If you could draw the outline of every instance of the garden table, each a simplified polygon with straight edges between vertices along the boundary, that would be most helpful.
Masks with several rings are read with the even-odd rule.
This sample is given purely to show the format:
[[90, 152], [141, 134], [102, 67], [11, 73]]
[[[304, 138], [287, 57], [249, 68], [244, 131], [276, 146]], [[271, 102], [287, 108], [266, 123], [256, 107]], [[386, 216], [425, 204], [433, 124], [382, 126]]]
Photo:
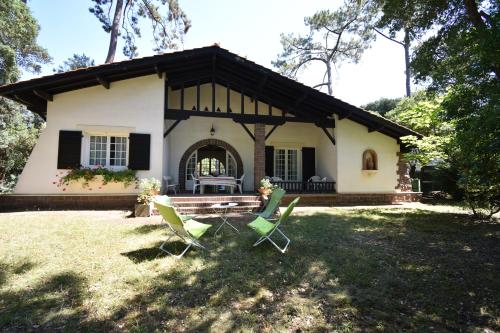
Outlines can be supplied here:
[[215, 186], [224, 186], [229, 187], [230, 191], [231, 195], [232, 194], [234, 193], [234, 189], [237, 185], [236, 179], [234, 177], [224, 176], [210, 177], [212, 176], [200, 176], [199, 178], [200, 190], [200, 194], [204, 194], [204, 190], [206, 185]]
[[223, 224], [227, 224], [231, 227], [238, 233], [239, 233], [238, 229], [231, 224], [228, 220], [228, 216], [227, 216], [230, 210], [235, 207], [239, 204], [234, 202], [230, 202], [228, 203], [220, 203], [211, 205], [212, 210], [213, 209], [214, 213], [219, 214], [220, 219], [222, 220], [222, 224], [216, 230], [214, 235], [216, 235], [219, 230], [225, 225]]

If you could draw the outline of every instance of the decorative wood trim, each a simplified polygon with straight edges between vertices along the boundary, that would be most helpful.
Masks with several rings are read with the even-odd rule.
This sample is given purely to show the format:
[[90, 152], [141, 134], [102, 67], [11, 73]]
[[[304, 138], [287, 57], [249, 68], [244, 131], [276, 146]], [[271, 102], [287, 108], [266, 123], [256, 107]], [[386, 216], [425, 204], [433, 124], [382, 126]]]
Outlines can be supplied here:
[[240, 124], [251, 138], [255, 143], [255, 136], [253, 134], [244, 123], [240, 123]]
[[53, 95], [48, 93], [44, 91], [38, 90], [34, 89], [36, 90], [33, 90], [33, 93], [37, 96], [46, 100], [47, 101], [53, 101]]
[[162, 79], [162, 73], [159, 68], [158, 64], [154, 65], [154, 67], [155, 71], [159, 78], [160, 79]]
[[99, 83], [100, 84], [107, 89], [110, 89], [110, 82], [105, 79], [104, 78], [100, 76], [96, 76], [96, 79]]
[[[164, 119], [171, 119], [175, 120], [179, 119], [184, 120], [189, 118], [192, 116], [206, 117], [221, 118], [229, 118], [236, 122], [249, 124], [262, 123], [268, 125], [282, 125], [287, 122], [298, 123], [309, 123], [316, 124], [313, 120], [297, 117], [275, 116], [244, 114], [221, 112], [192, 111], [188, 110], [168, 109], [164, 115]], [[321, 124], [320, 128], [334, 128], [334, 125], [327, 125]]]
[[334, 145], [336, 145], [335, 139], [327, 129], [328, 128], [322, 127], [321, 127], [325, 133], [332, 143]]
[[277, 124], [275, 125], [274, 125], [272, 129], [266, 134], [265, 139], [266, 140], [270, 137], [272, 133], [276, 130], [279, 125]]
[[339, 120], [346, 119], [346, 118], [349, 119], [350, 115], [351, 117], [352, 111], [350, 111], [339, 115], [338, 118]]
[[368, 132], [370, 133], [375, 131], [379, 131], [385, 128], [383, 127], [385, 126], [375, 126], [373, 127], [367, 127]]
[[200, 80], [197, 80], [196, 91], [197, 97], [196, 95], [197, 101], [197, 106], [196, 104], [197, 111], [201, 111], [200, 106], [200, 98], [201, 94], [200, 89]]
[[179, 119], [175, 121], [167, 130], [164, 134], [163, 136], [164, 138], [170, 134], [170, 132], [183, 120]]

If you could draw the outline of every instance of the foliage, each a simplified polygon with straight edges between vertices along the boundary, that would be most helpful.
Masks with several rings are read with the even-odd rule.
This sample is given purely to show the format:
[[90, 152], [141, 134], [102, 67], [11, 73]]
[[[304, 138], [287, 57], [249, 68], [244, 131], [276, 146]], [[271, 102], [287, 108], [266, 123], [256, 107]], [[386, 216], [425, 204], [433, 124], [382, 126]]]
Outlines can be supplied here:
[[405, 154], [405, 158], [410, 161], [414, 161], [418, 162], [422, 165], [426, 165], [434, 161], [442, 161], [448, 159], [449, 153], [449, 146], [453, 136], [454, 130], [454, 124], [450, 121], [446, 121], [444, 111], [441, 104], [443, 97], [433, 96], [429, 96], [421, 92], [409, 98], [403, 98], [394, 109], [386, 114], [386, 117], [403, 125], [423, 135], [422, 139], [412, 136], [403, 137], [401, 141], [413, 149], [409, 152]]
[[259, 187], [261, 189], [268, 190], [271, 192], [279, 186], [272, 184], [270, 179], [268, 178], [264, 178], [262, 179], [261, 179]]
[[40, 29], [36, 20], [32, 15], [26, 4], [20, 0], [0, 0], [0, 85], [17, 81], [20, 76], [20, 69], [24, 69], [33, 73], [39, 73], [41, 69], [41, 64], [50, 62], [50, 58], [46, 50], [37, 44], [36, 40]]
[[[159, 52], [169, 49], [175, 49], [177, 46], [177, 41], [182, 39], [184, 34], [189, 30], [191, 23], [181, 8], [177, 0], [127, 0], [124, 6], [123, 0], [92, 0], [94, 4], [89, 10], [100, 21], [105, 32], [110, 34], [110, 44], [106, 63], [113, 62], [116, 50], [117, 42], [117, 37], [121, 35], [125, 43], [123, 50], [124, 55], [130, 58], [137, 56], [136, 37], [141, 37], [141, 31], [139, 27], [139, 23], [141, 19], [149, 20], [151, 24], [153, 39], [155, 43], [154, 51]], [[115, 11], [112, 19], [111, 17], [111, 11], [114, 5]]]
[[85, 168], [73, 169], [60, 177], [58, 182], [54, 182], [60, 187], [68, 186], [72, 182], [82, 182], [82, 187], [88, 187], [90, 182], [96, 179], [96, 176], [102, 176], [102, 185], [105, 185], [111, 182], [122, 183], [127, 187], [137, 182], [136, 171], [127, 169], [123, 170], [110, 170], [100, 166], [96, 168]]
[[0, 97], [0, 185], [2, 188], [1, 192], [7, 192], [11, 190], [15, 184], [17, 177], [21, 172], [37, 140], [43, 120], [39, 116], [30, 112], [23, 106], [19, 104], [2, 97]]
[[153, 201], [155, 196], [157, 196], [160, 192], [161, 186], [161, 182], [153, 177], [141, 179], [139, 187], [140, 191], [137, 201], [142, 204], [148, 205]]
[[388, 112], [394, 109], [401, 100], [401, 98], [385, 98], [383, 97], [379, 99], [362, 106], [362, 108], [370, 111], [374, 111], [379, 113], [379, 114], [383, 116]]
[[[412, 70], [417, 81], [428, 85], [429, 90], [447, 94], [442, 104], [445, 119], [454, 123], [455, 132], [451, 145], [450, 158], [458, 167], [459, 186], [465, 191], [465, 199], [475, 214], [484, 216], [475, 208], [480, 206], [489, 210], [488, 217], [498, 204], [499, 190], [498, 178], [500, 146], [498, 139], [500, 131], [498, 123], [500, 106], [500, 17], [498, 1], [479, 1], [467, 0], [461, 1], [421, 0], [412, 9], [415, 25], [421, 40], [413, 55]], [[405, 1], [387, 0], [388, 7], [392, 6], [392, 17], [396, 17], [405, 11]]]
[[94, 60], [82, 53], [81, 55], [75, 54], [71, 57], [64, 61], [63, 65], [60, 65], [57, 69], [55, 68], [52, 70], [55, 72], [60, 73], [87, 67], [95, 66], [95, 64]]
[[332, 83], [332, 66], [340, 65], [344, 61], [357, 62], [374, 37], [371, 24], [373, 12], [373, 7], [369, 5], [367, 1], [347, 1], [336, 11], [322, 10], [309, 17], [305, 17], [304, 21], [309, 30], [308, 35], [281, 34], [281, 41], [283, 50], [272, 64], [283, 74], [292, 78], [296, 78], [298, 73], [307, 68], [312, 62], [319, 62], [325, 65], [325, 70], [322, 82], [314, 87], [320, 87], [327, 86], [329, 95], [333, 94]]

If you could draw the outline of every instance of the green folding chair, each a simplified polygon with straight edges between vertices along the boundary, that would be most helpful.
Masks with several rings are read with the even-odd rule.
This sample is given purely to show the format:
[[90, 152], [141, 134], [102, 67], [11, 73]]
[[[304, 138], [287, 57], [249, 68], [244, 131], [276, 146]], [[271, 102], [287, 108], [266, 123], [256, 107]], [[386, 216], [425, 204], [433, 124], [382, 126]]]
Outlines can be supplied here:
[[[159, 195], [155, 197], [154, 201], [163, 205], [170, 206], [174, 207], [174, 203], [173, 205], [172, 200], [169, 196], [165, 195]], [[195, 218], [197, 216], [195, 215], [191, 215], [179, 214], [180, 218], [184, 221], [190, 220]], [[163, 223], [165, 223], [165, 219], [163, 217], [162, 222]]]
[[275, 220], [278, 218], [272, 218], [276, 211], [279, 215], [279, 206], [281, 202], [282, 199], [286, 193], [285, 189], [280, 188], [276, 188], [271, 194], [271, 196], [263, 211], [253, 214], [268, 220], [270, 219]]
[[[276, 223], [269, 222], [269, 221], [259, 216], [252, 222], [247, 225], [257, 232], [261, 236], [253, 245], [254, 247], [266, 240], [270, 241], [280, 252], [285, 253], [291, 241], [279, 228], [280, 224], [286, 221], [289, 216], [300, 199], [299, 196], [292, 201]], [[284, 237], [287, 242], [284, 248], [280, 248], [271, 238], [274, 232], [278, 232]]]
[[[154, 204], [170, 229], [171, 233], [167, 239], [160, 245], [160, 250], [177, 258], [178, 259], [182, 257], [187, 252], [192, 245], [206, 250], [207, 249], [198, 241], [212, 225], [201, 223], [191, 219], [183, 221], [176, 211], [174, 207], [155, 202]], [[178, 255], [173, 254], [164, 248], [168, 241], [175, 236], [177, 236], [183, 240], [188, 246]]]

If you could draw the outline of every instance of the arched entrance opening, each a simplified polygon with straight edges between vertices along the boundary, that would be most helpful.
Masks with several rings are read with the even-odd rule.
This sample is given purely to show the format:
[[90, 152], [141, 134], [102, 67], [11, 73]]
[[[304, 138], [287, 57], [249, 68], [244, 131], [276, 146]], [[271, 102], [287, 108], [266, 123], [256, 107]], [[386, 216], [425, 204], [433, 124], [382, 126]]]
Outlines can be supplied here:
[[181, 189], [192, 189], [192, 175], [209, 176], [207, 175], [218, 176], [224, 175], [239, 178], [243, 173], [243, 166], [241, 158], [237, 151], [230, 145], [223, 141], [215, 139], [206, 139], [198, 142], [189, 147], [183, 155], [179, 165], [179, 182]]

